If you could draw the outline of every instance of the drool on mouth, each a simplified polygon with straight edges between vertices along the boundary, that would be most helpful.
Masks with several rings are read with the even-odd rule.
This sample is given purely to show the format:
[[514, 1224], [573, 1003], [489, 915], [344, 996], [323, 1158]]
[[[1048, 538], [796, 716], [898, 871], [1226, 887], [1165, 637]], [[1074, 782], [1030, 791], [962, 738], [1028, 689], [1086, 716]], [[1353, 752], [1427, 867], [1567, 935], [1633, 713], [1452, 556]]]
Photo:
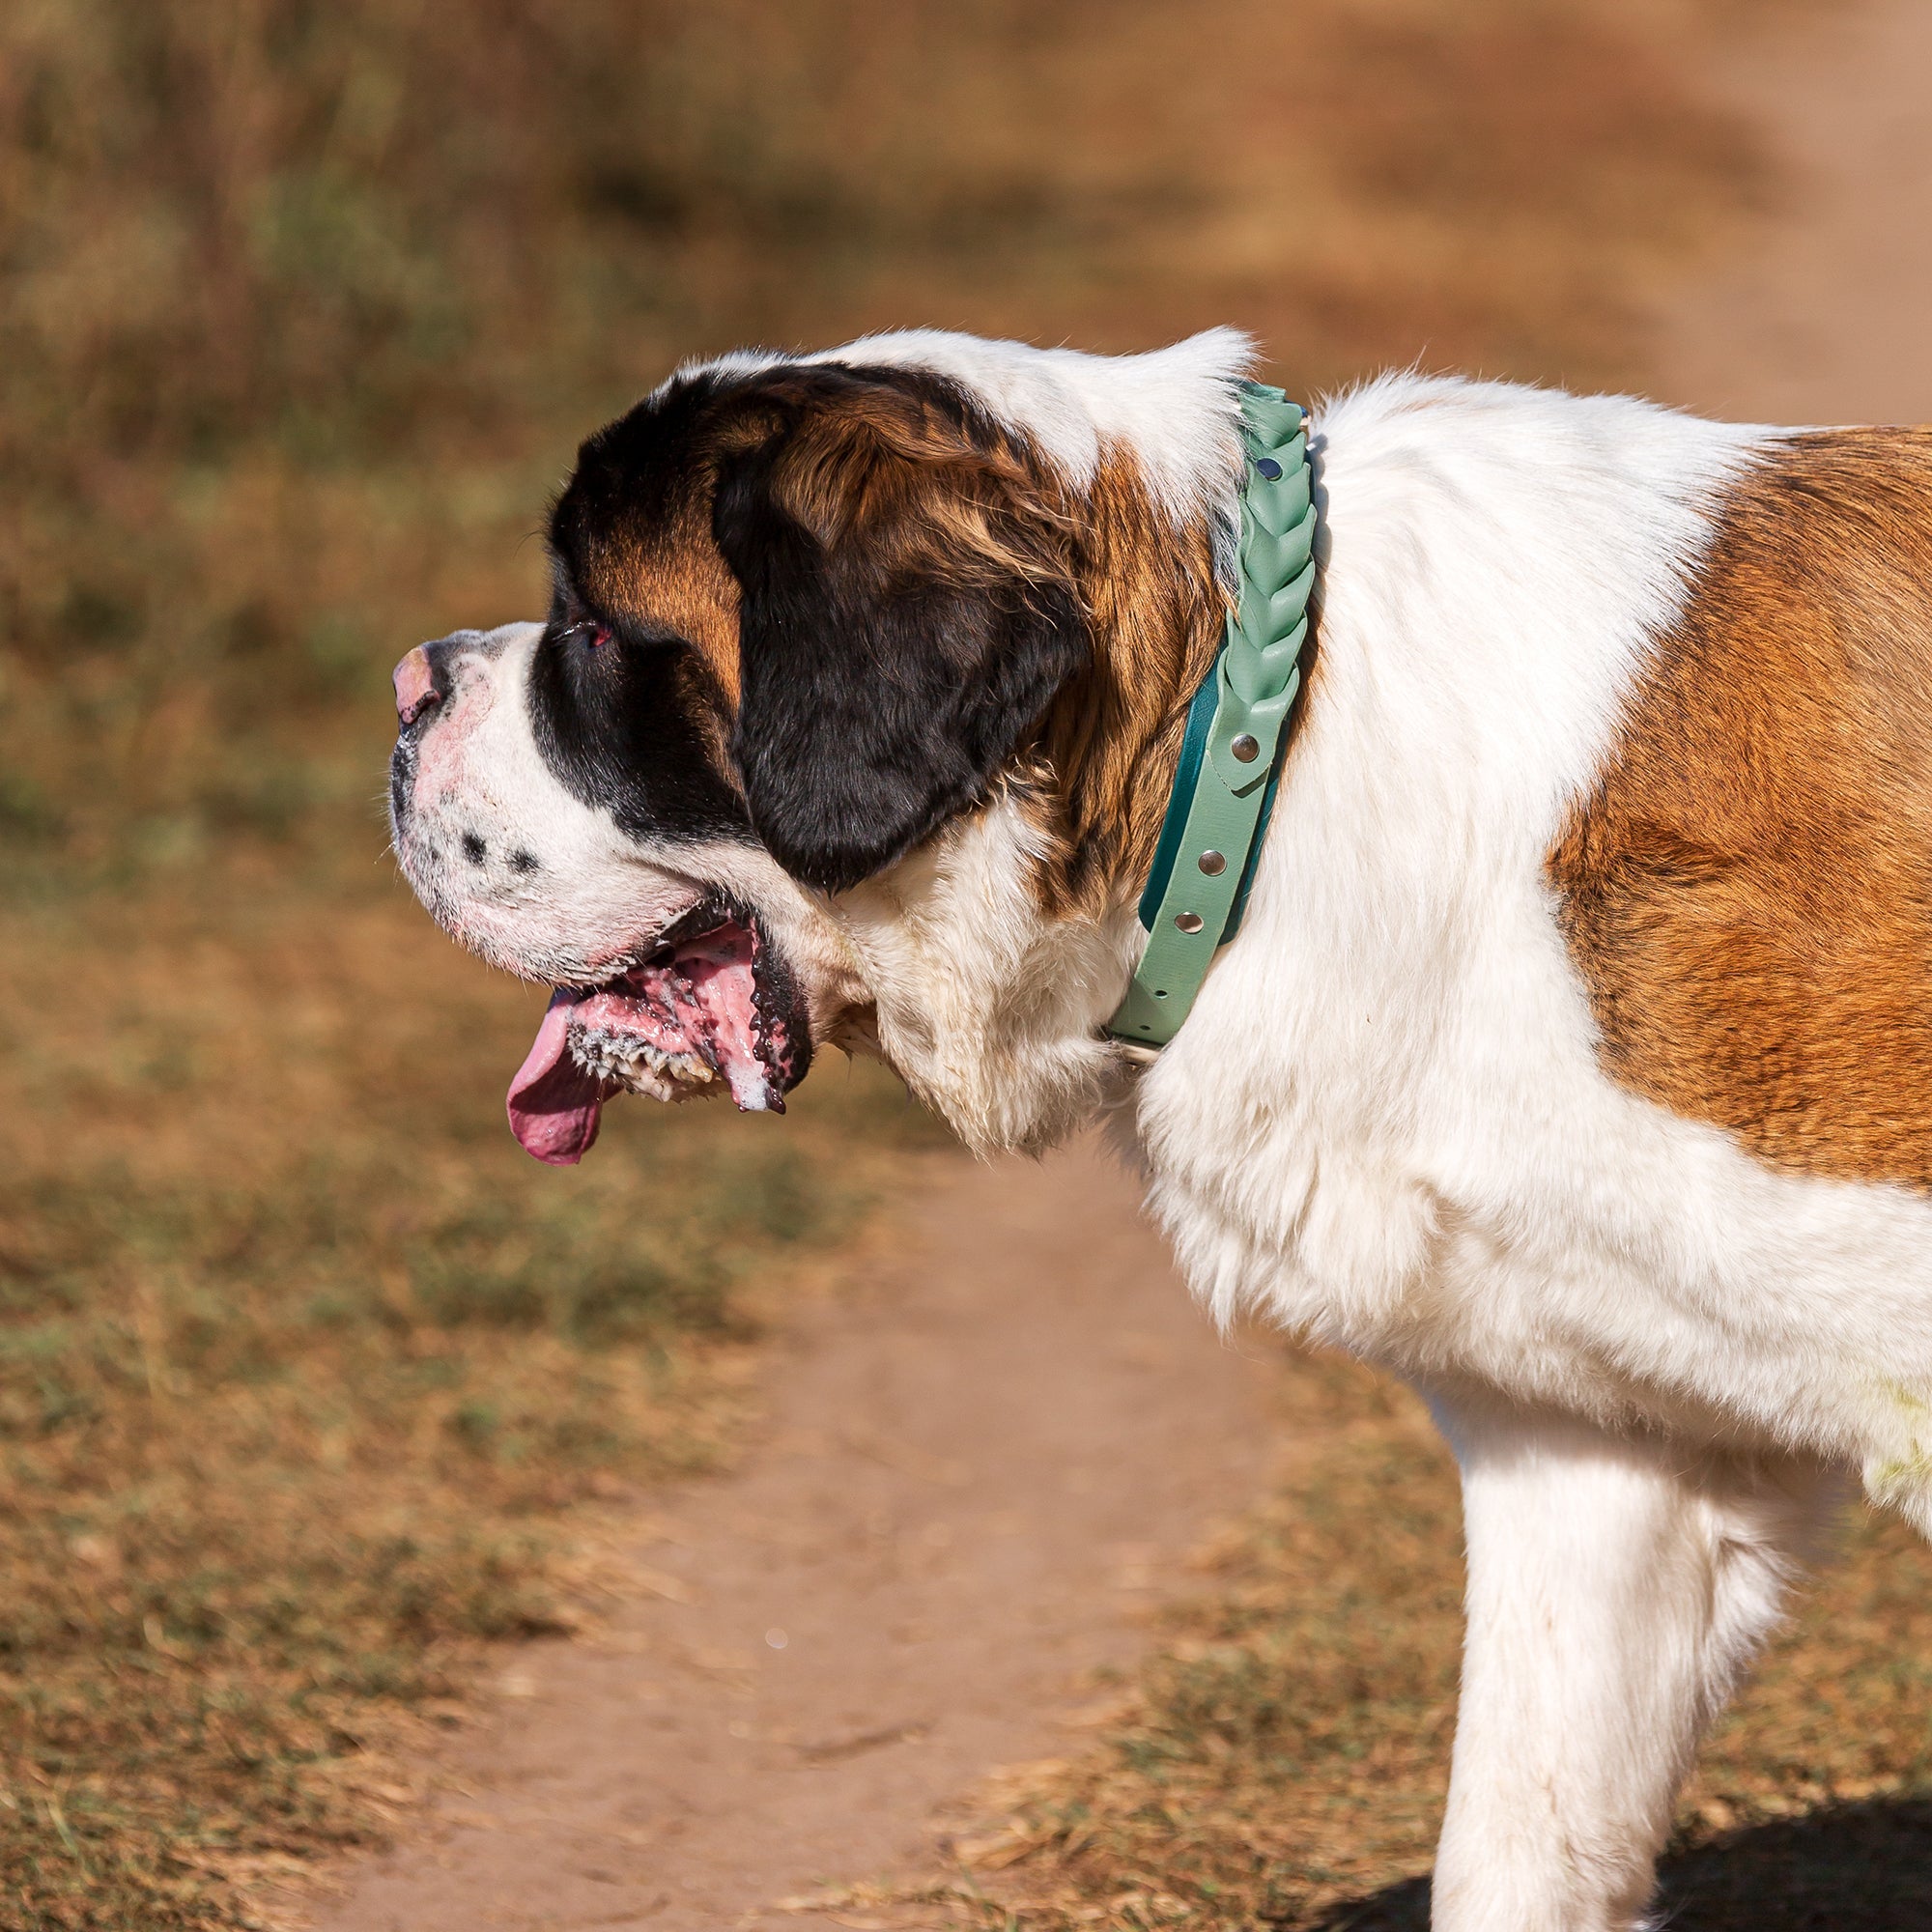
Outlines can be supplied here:
[[512, 1131], [529, 1154], [552, 1165], [576, 1164], [596, 1141], [604, 1101], [626, 1090], [675, 1102], [724, 1089], [743, 1111], [784, 1112], [784, 1093], [803, 1076], [810, 1057], [810, 1033], [794, 988], [752, 914], [712, 899], [682, 916], [643, 961], [596, 985], [555, 989], [528, 1055], [511, 1083], [506, 1105]]

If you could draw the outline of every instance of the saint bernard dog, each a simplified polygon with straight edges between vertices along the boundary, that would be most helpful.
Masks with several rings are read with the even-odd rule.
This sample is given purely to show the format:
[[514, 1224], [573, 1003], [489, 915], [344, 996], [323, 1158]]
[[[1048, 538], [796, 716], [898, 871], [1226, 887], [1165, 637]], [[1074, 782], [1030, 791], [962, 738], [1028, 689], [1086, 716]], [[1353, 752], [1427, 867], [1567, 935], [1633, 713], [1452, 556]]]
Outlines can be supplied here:
[[1320, 579], [1304, 681], [1244, 922], [1164, 1051], [1122, 1050], [1104, 1034], [1147, 939], [1135, 914], [1170, 797], [1188, 703], [1213, 663], [1234, 591], [1245, 338], [1218, 329], [1155, 354], [1110, 358], [934, 332], [885, 334], [819, 355], [740, 354], [687, 368], [585, 443], [549, 524], [555, 590], [547, 620], [453, 634], [402, 660], [391, 791], [395, 848], [410, 883], [446, 931], [500, 968], [556, 989], [508, 1100], [516, 1135], [541, 1160], [576, 1161], [619, 1091], [777, 1110], [828, 1044], [878, 1053], [977, 1150], [1042, 1150], [1100, 1114], [1122, 1124], [1189, 1281], [1219, 1317], [1246, 1311], [1382, 1366], [1424, 1394], [1462, 1465], [1469, 1572], [1462, 1710], [1433, 1901], [1439, 1932], [1587, 1932], [1644, 1924], [1657, 1855], [1698, 1739], [1777, 1615], [1786, 1583], [1852, 1486], [1932, 1530], [1932, 433], [1719, 426], [1632, 400], [1399, 374], [1315, 408]]

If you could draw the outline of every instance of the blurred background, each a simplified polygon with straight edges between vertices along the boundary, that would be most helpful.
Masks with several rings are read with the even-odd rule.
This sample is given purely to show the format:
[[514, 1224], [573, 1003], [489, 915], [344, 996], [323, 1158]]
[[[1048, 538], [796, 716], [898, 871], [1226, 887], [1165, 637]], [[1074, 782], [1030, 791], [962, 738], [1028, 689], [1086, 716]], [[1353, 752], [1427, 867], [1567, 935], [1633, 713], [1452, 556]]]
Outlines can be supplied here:
[[[1698, 51], [1785, 10], [1743, 0], [13, 0], [0, 14], [0, 1919], [39, 1927], [249, 1924], [248, 1885], [318, 1850], [380, 1837], [385, 1805], [360, 1765], [459, 1698], [478, 1641], [568, 1627], [583, 1526], [656, 1477], [728, 1456], [760, 1327], [811, 1270], [837, 1267], [876, 1202], [944, 1152], [942, 1136], [874, 1069], [813, 1080], [786, 1134], [718, 1113], [613, 1109], [605, 1156], [585, 1177], [536, 1169], [507, 1139], [499, 1104], [541, 999], [455, 955], [394, 880], [381, 810], [392, 661], [416, 639], [543, 611], [542, 516], [580, 438], [693, 354], [929, 323], [1118, 352], [1229, 321], [1260, 336], [1272, 377], [1303, 396], [1394, 361], [1600, 386], [1644, 383], [1652, 299], [1780, 193], [1756, 129], [1708, 97]], [[1437, 1615], [1422, 1664], [1417, 1761], [1435, 1765], [1454, 1623]], [[1453, 1608], [1453, 1508], [1438, 1497], [1431, 1529]]]

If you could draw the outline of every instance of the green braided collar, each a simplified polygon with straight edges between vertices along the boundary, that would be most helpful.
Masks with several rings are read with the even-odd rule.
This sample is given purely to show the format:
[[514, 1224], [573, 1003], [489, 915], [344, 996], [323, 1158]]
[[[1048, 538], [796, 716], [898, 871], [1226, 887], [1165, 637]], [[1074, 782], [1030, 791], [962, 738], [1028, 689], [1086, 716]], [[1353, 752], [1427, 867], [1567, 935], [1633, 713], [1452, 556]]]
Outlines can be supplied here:
[[1275, 388], [1243, 383], [1241, 433], [1246, 472], [1241, 508], [1239, 601], [1212, 668], [1191, 703], [1179, 764], [1139, 916], [1149, 942], [1124, 998], [1105, 1030], [1119, 1040], [1155, 1048], [1168, 1042], [1187, 1016], [1216, 952], [1238, 929], [1278, 779], [1284, 728], [1300, 682], [1299, 656], [1307, 636], [1307, 609], [1317, 571], [1312, 554], [1316, 528], [1304, 411]]

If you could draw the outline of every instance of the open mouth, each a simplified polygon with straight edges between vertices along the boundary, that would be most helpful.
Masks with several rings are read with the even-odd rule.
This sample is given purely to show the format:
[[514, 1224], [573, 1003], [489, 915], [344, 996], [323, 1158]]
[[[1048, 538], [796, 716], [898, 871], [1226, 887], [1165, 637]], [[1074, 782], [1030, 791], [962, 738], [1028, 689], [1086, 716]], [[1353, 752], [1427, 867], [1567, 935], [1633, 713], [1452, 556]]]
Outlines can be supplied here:
[[549, 1164], [573, 1165], [595, 1144], [604, 1101], [627, 1090], [670, 1102], [727, 1090], [740, 1110], [783, 1112], [785, 1093], [803, 1077], [810, 1057], [810, 1028], [796, 986], [752, 913], [714, 897], [693, 908], [662, 935], [646, 958], [599, 985], [555, 989], [528, 1056], [512, 1082], [506, 1104], [512, 1130], [526, 1151]]

